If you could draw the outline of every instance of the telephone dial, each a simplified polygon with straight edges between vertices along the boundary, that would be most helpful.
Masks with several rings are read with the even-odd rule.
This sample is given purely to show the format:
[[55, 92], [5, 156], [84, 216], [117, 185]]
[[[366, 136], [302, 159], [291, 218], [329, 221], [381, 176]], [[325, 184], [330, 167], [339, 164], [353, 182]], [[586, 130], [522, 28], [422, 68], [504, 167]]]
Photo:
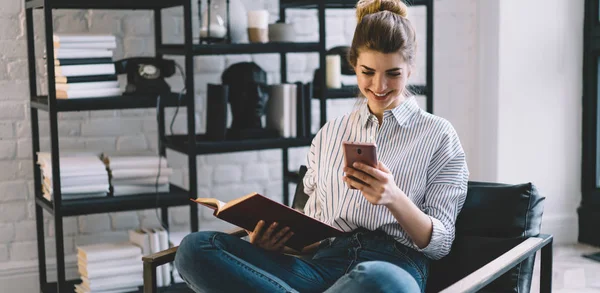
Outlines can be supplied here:
[[115, 62], [115, 69], [118, 74], [127, 74], [127, 84], [124, 94], [159, 94], [167, 92], [170, 92], [170, 86], [166, 83], [165, 78], [172, 76], [175, 72], [175, 63], [173, 60], [148, 57], [138, 57], [134, 58], [129, 58], [120, 60]]

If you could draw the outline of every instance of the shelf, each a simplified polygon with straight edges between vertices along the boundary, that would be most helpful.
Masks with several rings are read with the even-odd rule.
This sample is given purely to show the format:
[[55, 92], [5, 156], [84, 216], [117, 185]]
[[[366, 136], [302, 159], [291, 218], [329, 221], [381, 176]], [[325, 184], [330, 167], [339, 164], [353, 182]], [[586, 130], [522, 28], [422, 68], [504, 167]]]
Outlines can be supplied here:
[[[178, 284], [173, 284], [168, 287], [162, 287], [158, 288], [158, 293], [193, 293], [193, 290], [189, 289], [185, 283], [176, 283]], [[67, 288], [60, 288], [63, 293], [69, 292], [68, 293], [74, 292], [74, 285], [81, 283], [81, 280], [67, 280]], [[56, 293], [56, 289], [57, 283], [53, 282], [48, 284], [40, 291], [43, 293]], [[127, 293], [139, 293], [143, 292], [143, 286], [139, 286], [138, 290], [129, 292]]]
[[[58, 112], [79, 111], [104, 110], [131, 109], [144, 108], [152, 108], [157, 106], [157, 96], [127, 95], [122, 96], [95, 98], [67, 99], [56, 99], [56, 109]], [[49, 110], [48, 101], [48, 96], [34, 96], [31, 100], [31, 107], [47, 111]], [[179, 95], [174, 93], [162, 102], [168, 107], [176, 107]], [[185, 106], [185, 96], [182, 96], [181, 106]]]
[[[170, 185], [170, 193], [158, 193], [158, 200], [155, 193], [150, 193], [126, 196], [87, 198], [82, 199], [64, 200], [62, 202], [61, 212], [63, 216], [71, 216], [91, 214], [134, 210], [151, 209], [162, 207], [182, 206], [190, 204], [189, 193], [178, 186]], [[35, 202], [54, 216], [53, 203], [43, 198], [35, 198]]]
[[[280, 7], [285, 8], [305, 8], [303, 9], [317, 8], [319, 2], [324, 0], [280, 0]], [[355, 0], [325, 0], [325, 8], [332, 9], [348, 9], [355, 8], [357, 1]], [[410, 6], [424, 5], [428, 5], [431, 0], [407, 0], [406, 3]]]
[[[255, 54], [278, 53], [294, 53], [317, 52], [320, 50], [319, 43], [299, 43], [294, 42], [286, 43], [251, 43], [229, 44], [193, 44], [193, 55], [211, 55], [234, 54]], [[166, 55], [185, 55], [185, 50], [184, 45], [178, 44], [164, 44], [158, 48], [157, 52]]]
[[[289, 147], [296, 147], [309, 146], [313, 137], [301, 138], [276, 138], [254, 139], [220, 141], [203, 141], [203, 135], [196, 135], [196, 154], [200, 155], [203, 154], [224, 153], [233, 152], [259, 150], [284, 148]], [[184, 154], [187, 154], [188, 150], [188, 137], [184, 135], [177, 135], [175, 136], [168, 136], [165, 143], [167, 147]]]
[[[100, 1], [66, 0], [49, 0], [49, 6], [53, 9], [134, 9], [143, 9], [147, 10], [154, 9], [160, 9], [179, 6], [183, 6], [183, 0], [171, 0], [167, 1], [161, 0], [104, 0]], [[25, 9], [40, 8], [44, 7], [44, 0], [31, 0], [29, 1], [25, 0]]]
[[[331, 88], [327, 89], [326, 96], [327, 99], [331, 99], [352, 98], [359, 96], [359, 89], [355, 86], [345, 86], [339, 89]], [[408, 87], [411, 91], [417, 95], [427, 95], [427, 87], [423, 85], [409, 85]], [[315, 98], [319, 98], [316, 95]]]

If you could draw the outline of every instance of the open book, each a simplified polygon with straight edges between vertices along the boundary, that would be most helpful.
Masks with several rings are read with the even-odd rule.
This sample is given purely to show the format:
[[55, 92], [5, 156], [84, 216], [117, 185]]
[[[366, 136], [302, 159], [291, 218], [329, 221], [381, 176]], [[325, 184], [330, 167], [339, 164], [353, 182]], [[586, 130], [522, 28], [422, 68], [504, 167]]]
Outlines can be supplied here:
[[213, 198], [204, 198], [192, 199], [193, 201], [210, 208], [214, 210], [214, 215], [218, 218], [245, 229], [252, 231], [260, 220], [266, 221], [266, 227], [270, 226], [273, 222], [279, 223], [278, 228], [289, 227], [294, 234], [287, 242], [286, 246], [294, 249], [300, 251], [306, 246], [329, 237], [333, 237], [341, 235], [343, 231], [308, 216], [298, 211], [274, 201], [255, 192], [226, 203]]

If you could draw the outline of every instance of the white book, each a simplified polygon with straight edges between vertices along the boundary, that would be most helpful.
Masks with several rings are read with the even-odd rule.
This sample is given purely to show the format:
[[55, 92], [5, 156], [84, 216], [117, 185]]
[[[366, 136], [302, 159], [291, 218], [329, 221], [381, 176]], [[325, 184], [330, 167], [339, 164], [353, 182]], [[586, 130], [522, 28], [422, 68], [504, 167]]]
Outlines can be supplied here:
[[89, 98], [93, 98], [117, 96], [121, 96], [122, 93], [120, 88], [99, 88], [95, 89], [75, 90], [69, 90], [65, 91], [61, 90], [56, 90], [56, 99], [66, 99]]
[[88, 90], [95, 89], [116, 88], [120, 87], [118, 81], [99, 81], [97, 82], [91, 82], [69, 83], [56, 83], [55, 86], [56, 90], [66, 91], [73, 90]]
[[120, 293], [137, 292], [138, 288], [137, 286], [133, 287], [121, 288], [108, 290], [104, 290], [100, 291], [96, 290], [92, 291], [83, 287], [82, 285], [78, 284], [76, 285], [75, 286], [75, 292], [78, 293]]
[[100, 271], [108, 269], [115, 267], [125, 266], [129, 266], [142, 263], [141, 254], [131, 257], [127, 257], [119, 259], [108, 260], [104, 260], [89, 262], [87, 260], [82, 258], [78, 255], [77, 258], [78, 266], [85, 267], [86, 270], [93, 271]]
[[[161, 251], [167, 250], [169, 247], [169, 240], [168, 231], [161, 227], [155, 229], [155, 232], [158, 234], [160, 250]], [[171, 264], [167, 263], [167, 264], [161, 266], [158, 268], [161, 268], [163, 276], [163, 286], [169, 286], [171, 283], [171, 277], [170, 272], [171, 268]]]
[[[82, 176], [61, 178], [61, 187], [78, 186], [91, 184], [92, 185], [103, 184], [108, 183], [108, 174], [101, 174], [103, 175]], [[44, 177], [44, 184], [49, 184], [47, 185], [52, 186], [52, 179]]]
[[169, 176], [163, 175], [161, 175], [158, 179], [158, 181], [156, 177], [141, 178], [123, 179], [113, 179], [112, 182], [113, 185], [121, 185], [119, 186], [128, 185], [150, 185], [154, 186], [156, 184], [163, 185], [169, 183]]
[[106, 243], [87, 245], [77, 247], [78, 257], [87, 262], [92, 262], [105, 261], [126, 258], [134, 257], [138, 256], [141, 261], [141, 248], [129, 242], [122, 243]]
[[141, 286], [143, 285], [143, 274], [132, 274], [116, 276], [106, 278], [94, 279], [89, 279], [85, 277], [81, 277], [82, 282], [81, 285], [83, 288], [88, 289], [94, 292], [97, 291], [102, 291]]
[[159, 160], [162, 168], [168, 167], [168, 160], [164, 157], [160, 158], [157, 156], [112, 156], [108, 158], [109, 161], [109, 165], [112, 170], [121, 169], [128, 169], [146, 167], [157, 168], [159, 165]]
[[91, 42], [58, 42], [54, 41], [54, 48], [69, 49], [114, 49], [117, 47], [116, 40], [111, 40], [113, 41]]
[[169, 192], [170, 188], [170, 184], [165, 184], [163, 185], [159, 185], [157, 190], [155, 186], [149, 185], [113, 185], [113, 196], [122, 196], [140, 194], [152, 194], [156, 192], [162, 193]]
[[116, 41], [116, 36], [109, 34], [90, 34], [92, 33], [84, 34], [77, 34], [61, 33], [53, 34], [53, 42], [69, 43], [92, 42], [107, 42]]
[[116, 266], [99, 270], [88, 269], [86, 266], [78, 266], [78, 270], [81, 276], [83, 276], [89, 279], [93, 279], [106, 278], [115, 276], [136, 274], [143, 275], [143, 265], [142, 261], [138, 259], [136, 263], [131, 265], [125, 266]]
[[65, 59], [86, 58], [113, 58], [113, 51], [109, 50], [93, 49], [54, 49], [54, 59]]
[[286, 138], [295, 136], [296, 128], [296, 107], [294, 106], [296, 99], [296, 84], [278, 84], [271, 87], [271, 95], [268, 102], [267, 115], [267, 128], [276, 129], [282, 137], [286, 137]]
[[73, 65], [59, 66], [55, 66], [55, 75], [64, 77], [79, 76], [107, 75], [112, 75], [116, 74], [115, 68], [115, 64], [93, 64], [89, 65]]
[[[109, 186], [108, 181], [107, 183], [98, 185], [71, 186], [65, 187], [61, 186], [61, 194], [69, 194], [96, 193], [100, 193], [105, 192], [105, 193], [109, 191]], [[49, 190], [52, 194], [53, 190], [52, 186], [49, 186]]]
[[[157, 166], [156, 168], [132, 169], [120, 169], [111, 171], [112, 177], [114, 179], [125, 179], [142, 178], [151, 177], [156, 178], [157, 175], [159, 175], [159, 170]], [[173, 168], [160, 168], [160, 176], [170, 176], [173, 172]]]
[[[154, 229], [144, 229], [149, 236], [150, 238], [150, 248], [152, 253], [156, 253], [161, 251], [160, 246], [160, 242], [158, 234]], [[160, 287], [164, 286], [164, 284], [162, 270], [160, 267], [157, 267], [156, 270], [157, 286]]]
[[136, 229], [134, 230], [130, 230], [128, 231], [129, 239], [130, 242], [140, 247], [142, 251], [142, 255], [146, 256], [152, 253], [150, 246], [150, 237], [146, 230], [140, 229]]

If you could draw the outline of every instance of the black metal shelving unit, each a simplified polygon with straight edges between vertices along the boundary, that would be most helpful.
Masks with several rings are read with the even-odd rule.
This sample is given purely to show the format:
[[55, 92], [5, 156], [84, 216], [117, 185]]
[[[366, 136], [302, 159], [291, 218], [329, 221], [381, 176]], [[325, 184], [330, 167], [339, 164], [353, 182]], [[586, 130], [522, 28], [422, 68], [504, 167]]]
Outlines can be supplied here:
[[[332, 8], [354, 8], [356, 0], [332, 0], [322, 1], [280, 0], [279, 20], [285, 21], [287, 8], [317, 9], [319, 25], [319, 41], [302, 43], [232, 44], [192, 44], [192, 16], [190, 0], [87, 0], [25, 0], [27, 36], [31, 121], [35, 195], [35, 207], [38, 248], [39, 281], [42, 292], [73, 292], [73, 286], [80, 280], [65, 280], [63, 217], [101, 213], [160, 208], [162, 219], [168, 219], [168, 207], [189, 205], [191, 230], [198, 231], [198, 206], [188, 199], [197, 197], [197, 175], [196, 156], [202, 154], [220, 153], [272, 149], [282, 149], [283, 203], [289, 204], [288, 183], [297, 181], [295, 173], [288, 170], [288, 148], [309, 146], [313, 137], [235, 140], [218, 142], [207, 141], [204, 136], [195, 134], [194, 90], [189, 90], [179, 99], [178, 92], [162, 98], [158, 110], [159, 153], [165, 156], [167, 147], [188, 156], [189, 191], [172, 185], [169, 193], [147, 194], [62, 201], [60, 190], [60, 166], [57, 116], [59, 112], [146, 108], [157, 107], [157, 96], [125, 96], [71, 100], [56, 99], [54, 66], [47, 66], [48, 95], [39, 96], [36, 81], [36, 73], [33, 20], [33, 9], [43, 10], [46, 59], [54, 60], [52, 37], [53, 33], [52, 13], [54, 9], [113, 9], [148, 10], [153, 12], [155, 32], [155, 49], [157, 59], [167, 55], [184, 55], [185, 89], [194, 89], [193, 56], [202, 55], [280, 53], [281, 83], [287, 82], [287, 53], [319, 52], [320, 68], [325, 64], [326, 45], [325, 40], [325, 10]], [[40, 168], [37, 164], [37, 153], [40, 149], [38, 111], [47, 111], [49, 115], [54, 200], [49, 201], [42, 197]], [[410, 4], [427, 6], [427, 85], [412, 86], [413, 92], [427, 95], [427, 110], [432, 113], [432, 80], [433, 0], [413, 0]], [[183, 12], [184, 44], [162, 44], [162, 8], [181, 7]], [[43, 210], [47, 211], [54, 217], [57, 266], [57, 282], [47, 282], [46, 271]], [[188, 135], [165, 136], [164, 107], [186, 106]], [[320, 126], [326, 122], [326, 100], [330, 98], [343, 98], [354, 97], [358, 92], [357, 87], [345, 87], [341, 89], [329, 89], [322, 87], [314, 98], [320, 99]], [[188, 291], [179, 283], [168, 288], [160, 289], [170, 292]], [[325, 84], [325, 76], [321, 76], [320, 84]]]

